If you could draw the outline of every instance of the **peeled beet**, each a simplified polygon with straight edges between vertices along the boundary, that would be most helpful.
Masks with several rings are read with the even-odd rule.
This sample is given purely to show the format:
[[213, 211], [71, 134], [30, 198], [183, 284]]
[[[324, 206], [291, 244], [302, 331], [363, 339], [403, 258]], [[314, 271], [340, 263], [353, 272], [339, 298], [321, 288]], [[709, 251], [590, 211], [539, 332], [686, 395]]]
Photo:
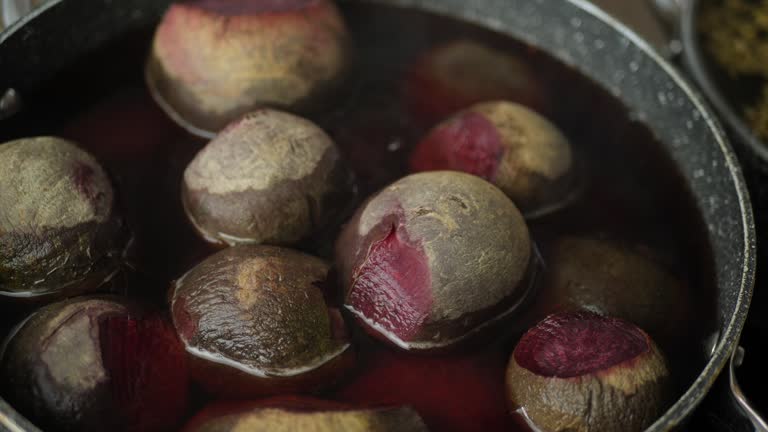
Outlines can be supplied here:
[[201, 150], [185, 170], [182, 189], [182, 198], [187, 215], [202, 237], [211, 243], [229, 245], [259, 243], [290, 245], [317, 234], [337, 220], [351, 194], [351, 176], [344, 167], [334, 142], [318, 127], [309, 121], [287, 113], [266, 109], [262, 109], [248, 114], [232, 124]]
[[341, 403], [310, 398], [282, 397], [253, 402], [211, 404], [195, 416], [182, 431], [187, 432], [234, 432], [244, 430], [255, 432], [284, 432], [303, 431], [326, 432], [427, 432], [426, 427], [418, 414], [411, 407], [369, 408], [356, 408]]
[[373, 334], [403, 349], [426, 350], [447, 347], [461, 341], [492, 323], [513, 313], [527, 292], [531, 245], [527, 227], [515, 205], [497, 188], [480, 178], [463, 173], [446, 171], [417, 174], [403, 178], [376, 194], [363, 204], [343, 230], [337, 242], [336, 261], [341, 274], [346, 308]]
[[275, 247], [250, 245], [228, 248], [209, 257], [175, 282], [171, 292], [171, 306], [174, 324], [192, 362], [193, 376], [209, 392], [222, 397], [250, 397], [275, 394], [312, 392], [332, 384], [352, 365], [354, 357], [342, 318], [338, 310], [327, 307], [320, 287], [326, 282], [329, 266], [321, 260], [295, 251]]
[[43, 299], [73, 295], [98, 288], [116, 272], [126, 239], [123, 223], [116, 211], [114, 193], [109, 179], [102, 168], [94, 158], [71, 142], [56, 137], [38, 137], [16, 140], [0, 145], [0, 251], [0, 297]]
[[237, 117], [258, 107], [269, 106], [295, 111], [317, 108], [341, 78], [348, 60], [348, 37], [346, 27], [332, 0], [194, 0], [171, 4], [156, 32], [146, 70], [147, 83], [157, 102], [174, 120], [193, 133], [210, 138]]
[[493, 100], [504, 99], [518, 103], [539, 112], [547, 112], [549, 103], [547, 91], [533, 69], [516, 56], [472, 40], [458, 39], [435, 47], [419, 58], [411, 68], [406, 80], [404, 94], [409, 111], [416, 121], [427, 127], [431, 127], [437, 122], [476, 103]]
[[690, 318], [690, 301], [685, 285], [676, 277], [642, 251], [607, 239], [583, 237], [565, 237], [555, 242], [547, 251], [545, 259], [548, 265], [548, 270], [531, 309], [532, 320], [537, 321], [554, 312], [585, 309], [627, 320], [644, 329], [665, 347], [686, 334]]
[[506, 376], [506, 382], [510, 408], [536, 427], [550, 432], [571, 431], [631, 432], [644, 430], [660, 416], [669, 399], [670, 379], [666, 361], [657, 346], [646, 333], [629, 322], [588, 312], [569, 312], [549, 316], [526, 333], [518, 343], [510, 359]]
[[411, 171], [453, 170], [465, 172], [479, 176], [495, 184], [517, 204], [526, 216], [530, 217], [555, 210], [569, 203], [575, 191], [574, 170], [570, 143], [557, 128], [545, 118], [521, 105], [504, 101], [481, 103], [458, 113], [434, 128], [415, 148], [410, 158]]
[[177, 426], [186, 409], [188, 377], [184, 351], [168, 318], [148, 312], [137, 306], [112, 297], [85, 297], [52, 304], [41, 309], [22, 322], [6, 340], [0, 353], [0, 385], [3, 397], [38, 425], [61, 431], [163, 431]]

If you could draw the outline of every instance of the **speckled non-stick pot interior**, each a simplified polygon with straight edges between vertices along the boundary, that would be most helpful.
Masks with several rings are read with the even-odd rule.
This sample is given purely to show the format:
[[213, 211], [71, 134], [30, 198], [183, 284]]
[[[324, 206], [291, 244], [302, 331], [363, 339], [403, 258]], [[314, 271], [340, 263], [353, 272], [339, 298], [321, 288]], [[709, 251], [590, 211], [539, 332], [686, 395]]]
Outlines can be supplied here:
[[[745, 320], [752, 291], [755, 261], [755, 242], [751, 207], [737, 162], [718, 124], [686, 82], [645, 43], [623, 26], [583, 0], [377, 0], [381, 3], [417, 8], [465, 20], [514, 37], [546, 51], [599, 83], [619, 98], [636, 119], [648, 125], [679, 168], [707, 227], [708, 242], [713, 249], [717, 290], [717, 334], [713, 335], [709, 362], [685, 393], [650, 429], [654, 431], [673, 428], [683, 422], [702, 399], [725, 364], [737, 341]], [[73, 60], [129, 31], [156, 22], [169, 2], [154, 0], [86, 0], [70, 1], [54, 0], [0, 35], [0, 94], [13, 87], [23, 99]], [[16, 430], [36, 430], [0, 399], [0, 426]], [[8, 126], [12, 118], [0, 121], [0, 129]], [[584, 109], [589, 110], [589, 101], [585, 101]]]

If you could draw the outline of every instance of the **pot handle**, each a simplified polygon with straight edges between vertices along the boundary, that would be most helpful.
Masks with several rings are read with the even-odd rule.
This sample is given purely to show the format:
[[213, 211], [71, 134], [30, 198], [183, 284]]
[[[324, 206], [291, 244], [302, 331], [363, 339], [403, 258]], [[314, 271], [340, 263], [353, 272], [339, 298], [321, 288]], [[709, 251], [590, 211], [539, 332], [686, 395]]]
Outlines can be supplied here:
[[689, 2], [689, 0], [648, 0], [654, 11], [664, 24], [671, 28], [677, 27], [683, 10], [684, 4]]
[[747, 420], [751, 423], [753, 432], [768, 432], [768, 424], [754, 408], [743, 393], [738, 383], [735, 373], [735, 369], [741, 365], [744, 359], [745, 351], [741, 346], [737, 346], [732, 355], [729, 364], [728, 379], [731, 399], [737, 411]]
[[664, 53], [668, 59], [673, 60], [682, 52], [682, 44], [679, 36], [682, 18], [692, 5], [693, 0], [647, 0], [655, 14], [663, 24], [670, 36], [667, 48]]

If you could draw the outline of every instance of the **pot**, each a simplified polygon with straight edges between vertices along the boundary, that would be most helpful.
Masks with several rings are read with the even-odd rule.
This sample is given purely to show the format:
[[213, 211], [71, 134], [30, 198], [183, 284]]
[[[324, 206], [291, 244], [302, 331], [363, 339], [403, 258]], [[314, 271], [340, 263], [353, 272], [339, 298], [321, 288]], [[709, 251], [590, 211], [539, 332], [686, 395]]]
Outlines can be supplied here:
[[677, 37], [673, 45], [676, 47], [670, 50], [670, 54], [679, 55], [684, 67], [712, 105], [733, 135], [737, 150], [749, 168], [758, 169], [764, 174], [768, 173], [768, 145], [760, 140], [728, 101], [723, 91], [717, 83], [714, 73], [708, 64], [707, 58], [701, 45], [697, 23], [697, 18], [701, 3], [697, 0], [655, 0], [654, 4], [661, 17], [665, 20]]
[[[672, 67], [640, 38], [608, 15], [584, 0], [488, 0], [468, 2], [464, 0], [353, 0], [374, 2], [415, 8], [464, 20], [513, 37], [545, 51], [581, 72], [610, 91], [651, 129], [675, 163], [694, 199], [707, 226], [708, 243], [712, 246], [716, 278], [717, 334], [712, 338], [708, 362], [685, 392], [648, 430], [653, 431], [671, 430], [682, 426], [706, 395], [735, 352], [750, 304], [755, 270], [755, 232], [750, 201], [740, 167], [722, 129], [700, 98]], [[87, 53], [131, 31], [149, 26], [158, 21], [169, 2], [156, 0], [84, 0], [76, 1], [52, 0], [0, 33], [0, 124], [0, 128], [17, 129], [13, 119], [25, 117], [47, 103], [41, 91], [49, 79]], [[0, 425], [14, 432], [38, 430], [0, 398]], [[81, 77], [73, 77], [73, 86], [80, 85]], [[93, 90], [83, 87], [84, 99]], [[76, 97], [67, 103], [79, 103]]]

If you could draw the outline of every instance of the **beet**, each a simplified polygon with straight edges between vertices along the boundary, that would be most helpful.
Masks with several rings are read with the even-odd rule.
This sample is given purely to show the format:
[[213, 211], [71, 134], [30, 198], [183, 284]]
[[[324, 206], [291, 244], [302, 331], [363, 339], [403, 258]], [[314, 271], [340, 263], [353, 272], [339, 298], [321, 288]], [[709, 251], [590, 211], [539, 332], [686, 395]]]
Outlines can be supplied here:
[[515, 205], [497, 188], [477, 177], [457, 172], [446, 171], [411, 175], [396, 182], [376, 194], [360, 207], [337, 241], [336, 261], [341, 273], [346, 307], [369, 332], [394, 345], [407, 350], [431, 350], [454, 345], [501, 318], [511, 316], [527, 292], [531, 260], [531, 244], [527, 227]]
[[147, 83], [155, 99], [168, 115], [192, 133], [210, 138], [237, 117], [256, 108], [270, 106], [295, 111], [312, 110], [324, 105], [323, 101], [344, 75], [349, 55], [347, 28], [332, 0], [193, 0], [171, 4], [156, 32], [146, 70]]
[[549, 96], [546, 88], [531, 67], [518, 57], [471, 40], [458, 39], [434, 47], [419, 58], [409, 71], [404, 89], [404, 97], [410, 113], [418, 123], [428, 127], [449, 116], [476, 103], [500, 99], [505, 99], [521, 104], [539, 112], [545, 113], [549, 111]]
[[351, 367], [354, 357], [344, 323], [338, 311], [327, 306], [320, 286], [326, 283], [329, 267], [320, 259], [294, 251], [275, 247], [250, 245], [228, 248], [209, 257], [175, 282], [171, 292], [171, 306], [174, 324], [190, 356], [193, 376], [208, 392], [225, 397], [249, 397], [278, 394], [312, 392], [332, 385]]
[[22, 322], [8, 337], [0, 354], [0, 386], [9, 402], [40, 425], [62, 431], [163, 431], [176, 426], [185, 412], [188, 392], [188, 375], [184, 351], [168, 318], [147, 311], [141, 307], [113, 297], [84, 297], [47, 305]]
[[548, 265], [548, 270], [531, 309], [531, 322], [537, 322], [553, 312], [585, 309], [627, 320], [644, 329], [666, 348], [685, 337], [691, 321], [690, 300], [686, 286], [653, 257], [649, 251], [616, 242], [606, 238], [572, 236], [560, 238], [549, 247], [545, 259]]
[[336, 402], [303, 397], [279, 397], [253, 402], [227, 403], [211, 404], [194, 417], [182, 431], [187, 432], [233, 432], [245, 429], [252, 431], [286, 432], [294, 431], [339, 432], [427, 432], [426, 427], [418, 414], [410, 407], [364, 408], [358, 408]]
[[110, 181], [103, 169], [94, 158], [71, 142], [56, 137], [38, 137], [16, 140], [0, 145], [0, 182], [3, 186], [0, 190], [0, 297], [41, 300], [72, 295], [97, 289], [115, 274], [127, 237], [122, 218], [116, 210], [114, 192]]
[[477, 175], [495, 184], [509, 196], [528, 218], [554, 211], [570, 203], [578, 187], [575, 176], [572, 150], [569, 142], [556, 126], [540, 115], [520, 105], [505, 101], [495, 101], [476, 105], [455, 115], [437, 126], [423, 138], [414, 150], [410, 158], [410, 171], [455, 170]]
[[290, 245], [320, 233], [338, 220], [352, 194], [351, 176], [342, 163], [337, 149], [329, 137], [313, 123], [293, 115], [267, 109], [248, 114], [232, 124], [198, 153], [185, 171], [182, 188], [182, 198], [187, 215], [201, 236], [210, 243], [227, 245], [259, 243]]
[[510, 359], [506, 379], [510, 408], [523, 416], [537, 428], [553, 432], [566, 431], [641, 431], [652, 424], [666, 407], [670, 394], [670, 377], [665, 358], [650, 337], [639, 328], [623, 320], [582, 311], [550, 315], [526, 333], [518, 343]]

